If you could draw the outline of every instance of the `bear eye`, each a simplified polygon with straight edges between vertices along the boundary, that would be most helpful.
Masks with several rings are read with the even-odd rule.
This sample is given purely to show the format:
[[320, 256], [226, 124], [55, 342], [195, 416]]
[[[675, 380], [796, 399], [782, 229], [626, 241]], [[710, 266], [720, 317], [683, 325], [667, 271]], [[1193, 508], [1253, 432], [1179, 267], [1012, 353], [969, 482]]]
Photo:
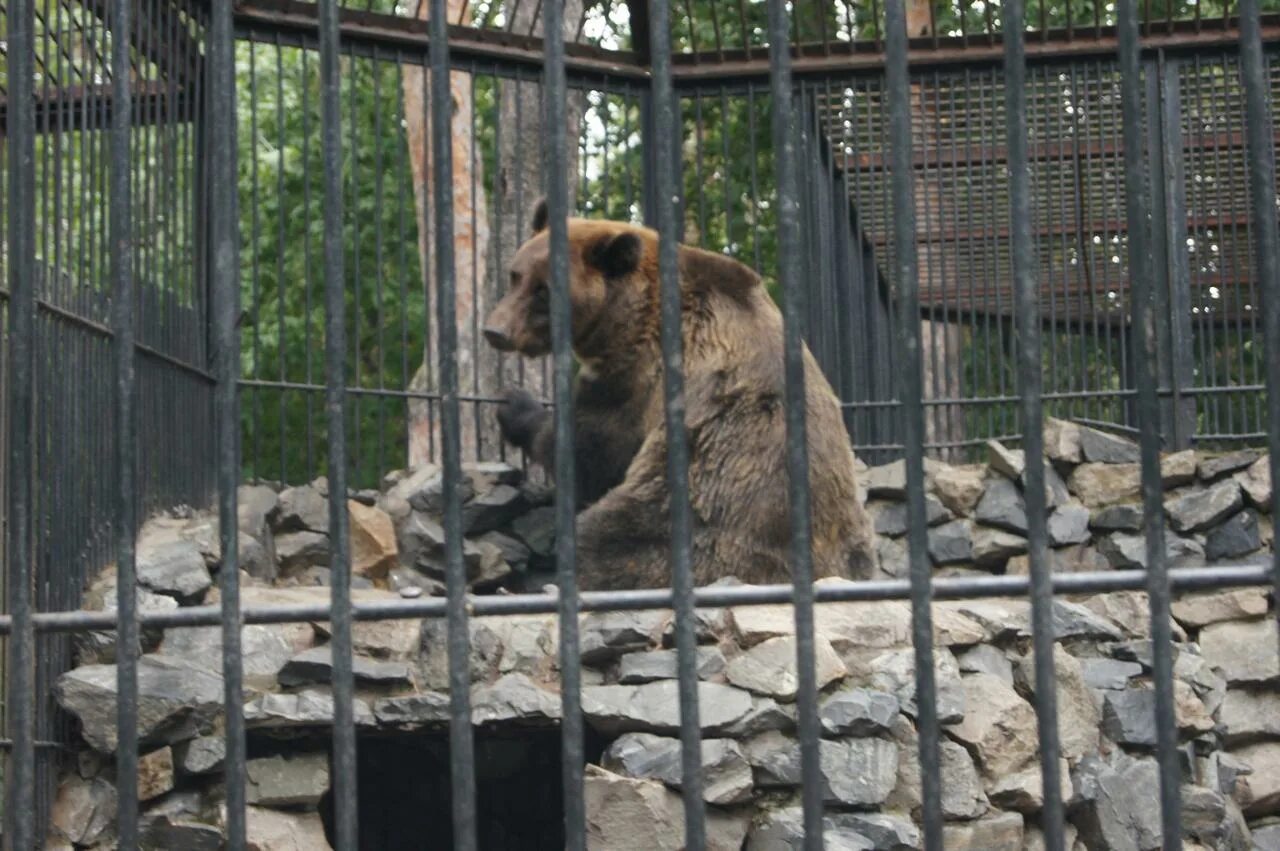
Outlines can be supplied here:
[[535, 291], [534, 297], [538, 304], [543, 305], [547, 304], [549, 301], [549, 287], [545, 282], [540, 284]]

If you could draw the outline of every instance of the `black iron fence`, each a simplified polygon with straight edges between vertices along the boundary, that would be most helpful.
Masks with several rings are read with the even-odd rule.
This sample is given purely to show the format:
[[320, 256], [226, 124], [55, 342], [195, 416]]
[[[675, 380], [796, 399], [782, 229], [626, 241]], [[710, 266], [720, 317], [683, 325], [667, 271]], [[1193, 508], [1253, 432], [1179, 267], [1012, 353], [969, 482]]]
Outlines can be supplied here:
[[[245, 845], [243, 624], [319, 619], [332, 623], [336, 845], [357, 847], [356, 743], [351, 626], [356, 619], [439, 618], [448, 622], [454, 845], [477, 846], [466, 621], [479, 613], [558, 612], [563, 705], [562, 762], [567, 845], [585, 844], [578, 612], [659, 607], [675, 609], [688, 847], [703, 846], [694, 612], [698, 607], [791, 602], [796, 616], [806, 847], [822, 847], [813, 606], [827, 600], [911, 600], [926, 848], [941, 848], [942, 812], [930, 603], [943, 597], [1030, 596], [1047, 848], [1064, 847], [1050, 612], [1055, 593], [1143, 587], [1149, 591], [1164, 837], [1181, 836], [1169, 610], [1172, 590], [1270, 583], [1275, 567], [1168, 568], [1163, 544], [1159, 450], [1195, 441], [1269, 440], [1273, 481], [1280, 481], [1280, 391], [1280, 359], [1265, 357], [1261, 341], [1280, 339], [1272, 71], [1257, 0], [1208, 31], [1198, 2], [1185, 25], [1122, 2], [1104, 23], [1096, 6], [1067, 13], [1067, 33], [1026, 40], [1023, 3], [1004, 3], [999, 26], [961, 13], [951, 33], [910, 41], [904, 3], [810, 20], [778, 3], [740, 5], [711, 51], [673, 25], [670, 3], [634, 4], [626, 33], [561, 0], [543, 0], [518, 32], [494, 22], [459, 33], [441, 0], [394, 17], [337, 5], [8, 1], [3, 82], [5, 491], [5, 841], [37, 848], [61, 731], [47, 686], [66, 665], [69, 632], [119, 629], [118, 773], [130, 777], [137, 762], [137, 639], [142, 626], [222, 626], [228, 847]], [[755, 264], [785, 309], [788, 469], [806, 470], [801, 339], [809, 340], [840, 395], [862, 454], [906, 457], [911, 578], [813, 588], [806, 476], [790, 475], [793, 585], [695, 590], [692, 579], [675, 246], [680, 236]], [[571, 211], [652, 222], [659, 229], [673, 590], [577, 593], [565, 216]], [[556, 404], [558, 594], [467, 598], [461, 534], [461, 459], [501, 454], [491, 422], [496, 390], [516, 382]], [[1148, 569], [1053, 576], [1047, 563], [1041, 417], [1048, 411], [1128, 427], [1141, 438]], [[1014, 435], [1025, 447], [1031, 576], [933, 579], [926, 549], [924, 455]], [[405, 455], [443, 465], [448, 598], [352, 602], [346, 495]], [[241, 608], [236, 559], [237, 486], [245, 476], [294, 481], [328, 474], [333, 580], [330, 606]], [[222, 523], [221, 604], [167, 612], [137, 611], [134, 534], [145, 510], [215, 497]], [[551, 211], [553, 356], [543, 368], [480, 353], [475, 330], [526, 227], [528, 203], [545, 190]], [[115, 558], [118, 612], [76, 612], [85, 577]], [[120, 847], [138, 845], [137, 792], [120, 784]], [[536, 36], [537, 20], [578, 22]], [[1088, 59], [1049, 55], [1065, 42]], [[792, 31], [812, 44], [789, 52]]]

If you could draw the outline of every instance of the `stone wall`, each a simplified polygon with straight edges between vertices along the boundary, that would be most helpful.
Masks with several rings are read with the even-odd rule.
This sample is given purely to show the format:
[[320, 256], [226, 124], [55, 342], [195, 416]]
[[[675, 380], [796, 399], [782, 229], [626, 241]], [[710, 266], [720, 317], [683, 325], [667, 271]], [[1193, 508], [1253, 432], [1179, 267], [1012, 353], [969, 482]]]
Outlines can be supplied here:
[[[1269, 593], [1253, 588], [1184, 594], [1174, 605], [1176, 715], [1184, 750], [1183, 821], [1187, 848], [1280, 850], [1280, 655]], [[1020, 851], [1043, 847], [1037, 821], [1042, 802], [1026, 601], [1000, 598], [935, 605], [946, 848]], [[1071, 843], [1076, 850], [1160, 848], [1147, 600], [1139, 591], [1055, 600], [1057, 690]], [[816, 612], [823, 787], [829, 849], [921, 848], [910, 610], [904, 602], [822, 604]], [[800, 771], [795, 729], [794, 625], [788, 607], [764, 606], [700, 612], [699, 690], [709, 848], [798, 848]], [[678, 715], [670, 612], [588, 614], [582, 617], [583, 709], [595, 743], [585, 785], [592, 848], [682, 848]], [[250, 835], [261, 850], [325, 848], [321, 815], [329, 785], [328, 738], [333, 709], [327, 624], [251, 625], [244, 629]], [[148, 632], [139, 671], [144, 833], [149, 848], [219, 848], [223, 833], [220, 630], [213, 627]], [[1136, 446], [1106, 434], [1053, 420], [1046, 429], [1054, 568], [1069, 571], [1142, 565]], [[1250, 452], [1210, 456], [1185, 451], [1162, 459], [1172, 563], [1238, 563], [1269, 557], [1273, 542], [1267, 461]], [[1026, 571], [1021, 454], [992, 443], [984, 466], [928, 465], [929, 549], [938, 575]], [[437, 470], [390, 474], [381, 492], [351, 495], [355, 599], [382, 599], [442, 592], [441, 480]], [[63, 772], [49, 848], [113, 848], [115, 681], [113, 636], [100, 632], [79, 639], [79, 666], [58, 680], [54, 697], [78, 722], [80, 748]], [[445, 631], [438, 621], [356, 623], [357, 722], [363, 734], [419, 739], [447, 729]], [[242, 488], [239, 547], [245, 605], [325, 602], [328, 594], [326, 485]], [[560, 717], [555, 616], [519, 616], [471, 621], [472, 718], [480, 731], [555, 731]], [[523, 483], [517, 470], [491, 463], [467, 468], [465, 519], [469, 576], [475, 591], [538, 590], [549, 581], [554, 530], [548, 493]], [[204, 516], [180, 513], [151, 520], [139, 541], [140, 606], [161, 609], [216, 601], [217, 525]], [[901, 463], [862, 472], [878, 533], [878, 570], [891, 577], [905, 572], [904, 475]], [[91, 609], [114, 605], [114, 576], [107, 570], [85, 597]]]

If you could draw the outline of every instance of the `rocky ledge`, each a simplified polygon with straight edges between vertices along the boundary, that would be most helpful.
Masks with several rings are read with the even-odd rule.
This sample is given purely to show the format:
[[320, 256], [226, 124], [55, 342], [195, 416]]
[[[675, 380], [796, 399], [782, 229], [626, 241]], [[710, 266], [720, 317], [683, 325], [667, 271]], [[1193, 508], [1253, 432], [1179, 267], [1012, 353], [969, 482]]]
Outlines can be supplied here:
[[[1184, 846], [1193, 849], [1280, 849], [1280, 661], [1271, 595], [1253, 588], [1183, 594], [1173, 605], [1176, 715], [1183, 751]], [[1043, 847], [1029, 607], [1023, 599], [937, 603], [934, 632], [942, 742], [943, 802], [947, 848], [1020, 851]], [[1054, 611], [1057, 696], [1071, 849], [1142, 849], [1161, 847], [1147, 599], [1138, 591], [1058, 599]], [[822, 604], [816, 611], [822, 785], [829, 848], [920, 849], [920, 791], [910, 610], [903, 602]], [[800, 847], [794, 620], [787, 606], [759, 606], [702, 611], [698, 621], [702, 783], [711, 849]], [[585, 614], [580, 621], [583, 715], [602, 745], [587, 771], [585, 797], [592, 848], [681, 848], [683, 839], [675, 652], [669, 611]], [[328, 624], [245, 626], [246, 718], [253, 747], [247, 768], [251, 843], [262, 851], [325, 847], [318, 807], [329, 786], [328, 740], [333, 714]], [[144, 848], [220, 848], [224, 834], [222, 685], [219, 628], [180, 628], [144, 634], [139, 703]], [[1055, 420], [1046, 431], [1054, 565], [1060, 571], [1141, 565], [1136, 450], [1130, 442]], [[1264, 458], [1248, 453], [1217, 456], [1181, 453], [1163, 458], [1170, 552], [1179, 564], [1267, 558], [1271, 550], [1271, 487]], [[1026, 571], [1022, 458], [995, 443], [986, 466], [929, 465], [930, 550], [939, 575]], [[79, 642], [78, 666], [58, 679], [53, 696], [78, 725], [79, 757], [61, 779], [48, 848], [114, 848], [115, 665], [112, 635], [102, 632]], [[438, 737], [448, 724], [448, 675], [443, 625], [435, 620], [355, 623], [356, 723], [381, 736]], [[351, 495], [356, 600], [440, 592], [439, 472], [427, 469], [389, 476], [380, 492]], [[297, 488], [248, 487], [241, 492], [240, 543], [244, 606], [325, 602], [328, 536], [324, 481]], [[481, 731], [556, 730], [561, 714], [555, 616], [514, 616], [471, 620], [472, 723]], [[553, 534], [547, 495], [501, 464], [467, 468], [468, 564], [473, 590], [538, 588], [547, 580]], [[216, 602], [217, 527], [199, 515], [156, 517], [139, 538], [140, 606], [165, 608]], [[905, 561], [902, 465], [864, 470], [863, 480], [878, 532], [881, 574], [900, 577]], [[108, 569], [85, 597], [90, 608], [114, 605], [114, 577]]]

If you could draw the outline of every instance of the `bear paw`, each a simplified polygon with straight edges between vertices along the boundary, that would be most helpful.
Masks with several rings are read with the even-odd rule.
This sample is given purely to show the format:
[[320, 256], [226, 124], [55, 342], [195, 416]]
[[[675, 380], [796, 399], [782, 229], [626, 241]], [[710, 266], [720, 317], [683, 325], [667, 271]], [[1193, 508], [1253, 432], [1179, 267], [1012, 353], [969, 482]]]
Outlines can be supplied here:
[[513, 388], [506, 391], [497, 411], [497, 418], [503, 439], [517, 448], [528, 449], [543, 418], [548, 415], [539, 401], [526, 391], [520, 388]]

